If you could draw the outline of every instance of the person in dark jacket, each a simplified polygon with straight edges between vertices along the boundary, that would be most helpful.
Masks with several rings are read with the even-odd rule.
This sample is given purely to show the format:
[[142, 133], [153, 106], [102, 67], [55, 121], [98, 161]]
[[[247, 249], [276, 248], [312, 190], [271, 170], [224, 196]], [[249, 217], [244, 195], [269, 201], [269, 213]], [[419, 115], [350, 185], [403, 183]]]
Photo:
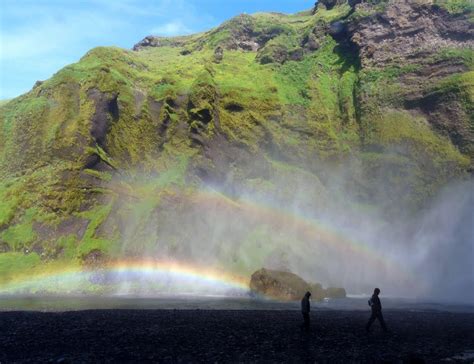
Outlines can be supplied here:
[[381, 302], [379, 296], [380, 292], [380, 288], [375, 288], [373, 294], [371, 298], [368, 302], [370, 307], [371, 307], [372, 312], [369, 320], [366, 326], [366, 330], [368, 333], [373, 322], [377, 319], [378, 319], [384, 332], [388, 332], [382, 313], [382, 307]]
[[311, 330], [310, 329], [310, 302], [309, 300], [311, 296], [311, 294], [308, 290], [304, 296], [301, 301], [301, 309], [304, 321], [302, 327], [303, 328], [307, 331]]

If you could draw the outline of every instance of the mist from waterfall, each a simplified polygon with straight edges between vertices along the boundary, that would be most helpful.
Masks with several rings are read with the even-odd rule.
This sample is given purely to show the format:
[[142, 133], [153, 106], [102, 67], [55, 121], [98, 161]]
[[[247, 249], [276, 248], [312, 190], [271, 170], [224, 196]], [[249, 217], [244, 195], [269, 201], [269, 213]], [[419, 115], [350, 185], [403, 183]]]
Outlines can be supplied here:
[[[472, 266], [474, 239], [473, 221], [474, 207], [474, 184], [472, 180], [453, 182], [443, 188], [419, 212], [403, 214], [403, 206], [396, 210], [399, 214], [384, 214], [387, 203], [377, 206], [365, 207], [356, 201], [355, 193], [348, 188], [341, 174], [333, 173], [326, 184], [330, 193], [321, 194], [319, 187], [295, 178], [289, 203], [287, 195], [282, 198], [280, 191], [289, 187], [276, 185], [276, 190], [263, 193], [234, 183], [229, 194], [229, 185], [203, 184], [198, 187], [170, 189], [138, 198], [145, 212], [137, 213], [137, 199], [120, 201], [116, 216], [110, 223], [118, 225], [121, 231], [122, 257], [140, 260], [170, 261], [203, 269], [213, 269], [248, 279], [254, 271], [263, 267], [294, 272], [310, 282], [318, 282], [326, 286], [344, 287], [351, 294], [369, 294], [376, 285], [388, 296], [474, 303]], [[120, 293], [148, 294], [149, 285], [133, 288], [126, 282], [121, 285]], [[154, 185], [149, 176], [139, 176], [125, 182], [132, 187], [136, 184]], [[181, 283], [167, 276], [168, 286], [179, 292]], [[120, 177], [111, 183], [124, 183]], [[151, 195], [157, 200], [149, 204]]]

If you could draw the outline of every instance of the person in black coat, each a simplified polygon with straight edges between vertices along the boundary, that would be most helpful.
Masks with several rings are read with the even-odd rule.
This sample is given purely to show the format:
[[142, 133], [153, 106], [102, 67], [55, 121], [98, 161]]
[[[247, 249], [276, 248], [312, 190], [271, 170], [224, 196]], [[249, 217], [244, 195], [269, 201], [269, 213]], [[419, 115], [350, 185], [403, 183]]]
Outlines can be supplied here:
[[371, 298], [368, 302], [372, 312], [369, 320], [366, 326], [366, 330], [368, 333], [373, 322], [377, 319], [378, 319], [384, 332], [388, 332], [382, 313], [382, 307], [381, 302], [379, 296], [380, 292], [380, 288], [375, 288], [373, 294]]
[[311, 296], [311, 294], [308, 290], [304, 296], [301, 301], [301, 309], [304, 321], [302, 327], [303, 328], [307, 331], [311, 330], [310, 329], [310, 302], [309, 300]]

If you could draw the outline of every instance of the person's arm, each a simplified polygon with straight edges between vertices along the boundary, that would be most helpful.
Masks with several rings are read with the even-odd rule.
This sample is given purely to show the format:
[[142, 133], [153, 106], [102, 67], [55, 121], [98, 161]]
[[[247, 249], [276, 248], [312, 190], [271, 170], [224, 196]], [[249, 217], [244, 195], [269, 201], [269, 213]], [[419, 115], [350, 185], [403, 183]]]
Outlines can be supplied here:
[[379, 311], [381, 311], [382, 307], [381, 306], [381, 302], [379, 297], [378, 296], [374, 297], [377, 299], [375, 301], [376, 305], [376, 309]]

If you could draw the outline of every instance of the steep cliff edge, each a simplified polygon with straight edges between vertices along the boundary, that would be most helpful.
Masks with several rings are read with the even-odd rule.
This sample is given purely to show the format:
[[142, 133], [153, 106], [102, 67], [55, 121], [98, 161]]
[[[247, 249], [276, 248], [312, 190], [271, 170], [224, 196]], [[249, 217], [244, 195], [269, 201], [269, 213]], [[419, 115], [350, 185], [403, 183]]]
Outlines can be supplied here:
[[357, 46], [363, 68], [393, 73], [385, 76], [393, 78], [398, 89], [396, 97], [397, 106], [423, 115], [440, 134], [448, 135], [453, 143], [472, 159], [474, 140], [473, 127], [472, 90], [474, 81], [472, 70], [472, 51], [474, 47], [474, 28], [472, 22], [472, 13], [464, 12], [453, 14], [441, 7], [427, 3], [401, 0], [387, 3], [381, 12], [373, 11], [371, 6], [366, 3], [356, 5], [353, 20], [348, 22], [348, 30], [351, 41]]

